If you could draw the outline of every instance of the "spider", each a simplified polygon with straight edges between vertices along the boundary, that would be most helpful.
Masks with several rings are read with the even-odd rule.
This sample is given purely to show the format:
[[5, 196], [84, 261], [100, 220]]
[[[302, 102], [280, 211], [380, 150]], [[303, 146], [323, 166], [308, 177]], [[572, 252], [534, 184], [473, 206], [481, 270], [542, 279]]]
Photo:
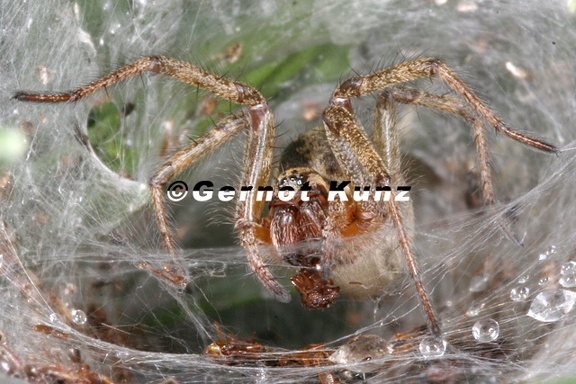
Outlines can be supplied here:
[[[277, 256], [301, 270], [291, 281], [302, 296], [303, 305], [313, 308], [327, 308], [339, 294], [361, 297], [378, 297], [407, 269], [413, 281], [432, 334], [440, 335], [440, 325], [420, 275], [411, 240], [414, 225], [413, 210], [410, 203], [395, 201], [396, 191], [392, 186], [404, 185], [395, 126], [395, 105], [402, 104], [421, 106], [458, 116], [470, 124], [474, 131], [484, 204], [493, 204], [495, 200], [484, 127], [485, 123], [513, 139], [545, 152], [558, 153], [556, 147], [513, 130], [501, 120], [438, 58], [420, 58], [369, 74], [352, 77], [337, 87], [322, 115], [323, 125], [304, 133], [285, 150], [281, 158], [274, 196], [268, 207], [268, 217], [263, 217], [267, 205], [253, 193], [245, 200], [238, 200], [235, 217], [235, 227], [252, 269], [264, 286], [278, 299], [285, 302], [290, 299], [288, 291], [278, 282], [262, 259], [260, 246], [272, 244]], [[187, 62], [165, 56], [152, 56], [141, 58], [95, 81], [70, 92], [46, 94], [17, 91], [14, 99], [31, 102], [74, 102], [127, 78], [145, 72], [160, 73], [211, 92], [219, 97], [247, 107], [247, 112], [225, 118], [203, 136], [169, 157], [149, 180], [155, 219], [163, 242], [172, 258], [161, 270], [148, 269], [178, 284], [186, 284], [186, 273], [176, 257], [175, 245], [166, 213], [163, 188], [174, 176], [243, 130], [248, 134], [240, 183], [245, 186], [266, 186], [272, 173], [275, 121], [267, 101], [259, 91], [249, 85], [213, 74]], [[377, 93], [373, 135], [370, 139], [356, 117], [351, 99]], [[439, 95], [408, 87], [409, 83], [422, 78], [439, 78], [455, 92], [451, 95]], [[372, 191], [388, 191], [390, 199], [356, 201], [352, 198], [353, 190], [367, 187]], [[351, 181], [343, 190], [348, 198], [327, 199], [332, 180]], [[289, 201], [279, 200], [278, 189], [287, 186], [301, 191], [307, 186], [308, 199], [304, 199], [302, 192]]]

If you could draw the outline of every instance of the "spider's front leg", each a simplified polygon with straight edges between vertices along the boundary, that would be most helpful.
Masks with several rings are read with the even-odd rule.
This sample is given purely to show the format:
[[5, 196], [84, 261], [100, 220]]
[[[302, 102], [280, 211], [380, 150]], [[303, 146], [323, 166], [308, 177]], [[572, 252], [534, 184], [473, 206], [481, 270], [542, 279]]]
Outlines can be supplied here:
[[[275, 122], [272, 114], [264, 98], [261, 96], [255, 105], [250, 105], [250, 116], [233, 116], [223, 121], [204, 136], [169, 158], [150, 180], [153, 204], [156, 215], [157, 224], [163, 241], [172, 256], [175, 251], [174, 242], [165, 211], [163, 187], [169, 180], [202, 156], [214, 149], [243, 129], [249, 127], [241, 181], [241, 185], [255, 187], [267, 184], [270, 176], [272, 157]], [[264, 202], [257, 200], [257, 193], [249, 193], [246, 200], [240, 199], [237, 206], [236, 225], [241, 242], [247, 253], [250, 266], [264, 286], [273, 293], [277, 299], [286, 302], [290, 300], [289, 294], [277, 281], [266, 266], [260, 256], [258, 247], [263, 244], [270, 244], [270, 237], [269, 230], [261, 225]], [[162, 275], [166, 276], [172, 281], [180, 275], [172, 271], [166, 266]], [[239, 83], [234, 84], [240, 89], [246, 88], [246, 94], [259, 95], [258, 92]]]
[[357, 76], [349, 79], [338, 87], [332, 98], [331, 104], [342, 106], [351, 111], [350, 98], [360, 97], [378, 91], [382, 91], [393, 86], [413, 81], [422, 78], [439, 78], [459, 95], [479, 116], [496, 130], [515, 140], [539, 150], [551, 153], [560, 152], [555, 146], [521, 133], [510, 128], [489, 108], [482, 102], [478, 96], [439, 59], [435, 58], [425, 58], [405, 62], [389, 68], [364, 76]]
[[[402, 63], [393, 67], [364, 76], [356, 76], [343, 83], [336, 89], [330, 102], [331, 106], [324, 112], [324, 120], [327, 136], [338, 161], [353, 182], [358, 185], [366, 185], [387, 186], [397, 181], [393, 164], [388, 162], [388, 168], [368, 140], [364, 132], [356, 122], [350, 99], [381, 91], [389, 91], [382, 94], [379, 104], [382, 108], [386, 102], [395, 102], [420, 105], [458, 115], [471, 123], [475, 136], [475, 141], [478, 152], [485, 203], [490, 204], [494, 202], [493, 188], [491, 178], [487, 144], [483, 122], [490, 124], [495, 130], [503, 133], [513, 139], [545, 152], [557, 153], [558, 149], [552, 145], [512, 130], [505, 124], [440, 60], [433, 58], [427, 58]], [[389, 216], [398, 233], [398, 241], [424, 310], [427, 316], [431, 331], [436, 335], [440, 335], [440, 326], [420, 277], [404, 216], [392, 193], [387, 205]], [[462, 100], [403, 89], [399, 85], [419, 79], [438, 77], [454, 90]], [[393, 146], [386, 145], [382, 137], [377, 134], [375, 138], [383, 152], [388, 155]], [[361, 211], [377, 213], [377, 205], [365, 204]], [[511, 232], [505, 227], [507, 233]]]
[[[147, 72], [163, 74], [211, 92], [222, 98], [249, 107], [249, 119], [248, 139], [241, 185], [267, 185], [270, 174], [274, 133], [274, 119], [266, 100], [257, 90], [247, 85], [205, 71], [187, 62], [164, 56], [151, 56], [142, 58], [82, 87], [68, 92], [54, 93], [15, 92], [13, 98], [20, 101], [35, 102], [73, 102], [135, 75]], [[197, 142], [178, 152], [165, 162], [150, 180], [154, 211], [162, 239], [173, 260], [173, 265], [164, 265], [161, 271], [156, 270], [146, 263], [145, 267], [178, 285], [187, 284], [185, 274], [176, 259], [174, 242], [166, 216], [164, 204], [163, 186], [173, 177], [200, 157], [222, 143], [245, 127], [245, 118], [229, 118]], [[281, 300], [289, 301], [288, 293], [275, 279], [265, 265], [258, 252], [258, 244], [270, 242], [269, 231], [260, 225], [263, 209], [263, 203], [256, 200], [256, 194], [252, 192], [248, 200], [238, 203], [236, 227], [240, 233], [242, 244], [247, 252], [250, 265], [264, 285]]]
[[[407, 104], [418, 105], [459, 116], [471, 124], [473, 128], [482, 182], [483, 199], [486, 205], [494, 204], [495, 200], [491, 174], [486, 133], [483, 126], [485, 121], [496, 130], [515, 140], [539, 150], [550, 153], [560, 152], [555, 146], [521, 133], [510, 128], [489, 108], [479, 99], [473, 91], [448, 68], [441, 60], [434, 58], [425, 58], [406, 62], [365, 76], [356, 76], [341, 84], [335, 92], [331, 102], [352, 112], [351, 98], [367, 95], [373, 92], [386, 90], [387, 97], [396, 102]], [[461, 100], [448, 96], [441, 96], [427, 93], [411, 88], [405, 88], [400, 85], [422, 78], [438, 77], [460, 96]], [[505, 232], [512, 233], [505, 226]]]
[[[394, 246], [388, 243], [395, 240], [399, 243], [406, 265], [414, 283], [421, 303], [428, 320], [431, 332], [436, 335], [440, 335], [441, 331], [439, 322], [435, 314], [430, 300], [421, 278], [415, 255], [411, 244], [410, 231], [412, 218], [411, 209], [402, 209], [395, 200], [394, 189], [389, 187], [402, 182], [401, 175], [393, 169], [394, 173], [390, 172], [387, 165], [391, 165], [395, 169], [396, 159], [391, 159], [385, 162], [378, 153], [355, 118], [351, 104], [349, 99], [333, 99], [331, 105], [324, 113], [323, 117], [326, 134], [335, 156], [349, 179], [354, 185], [359, 187], [370, 186], [372, 191], [376, 188], [391, 188], [390, 197], [384, 207], [381, 203], [371, 200], [359, 203], [359, 210], [358, 219], [366, 223], [360, 223], [360, 227], [368, 226], [372, 220], [381, 227], [385, 227], [390, 219], [396, 231], [396, 237], [384, 230], [368, 229], [387, 238], [375, 239], [384, 243], [391, 254], [381, 256], [390, 258], [390, 265], [394, 264], [395, 252]], [[327, 263], [334, 263], [330, 259], [334, 255], [323, 253]], [[396, 143], [391, 143], [390, 151], [397, 151]], [[382, 264], [387, 265], [388, 261], [383, 260]], [[370, 257], [367, 255], [360, 255], [357, 257]], [[390, 271], [391, 275], [397, 271]]]
[[[270, 229], [262, 225], [262, 219], [265, 203], [262, 199], [257, 199], [257, 193], [250, 193], [246, 200], [240, 199], [237, 205], [235, 227], [238, 231], [242, 246], [245, 248], [250, 266], [267, 289], [279, 300], [285, 302], [290, 301], [290, 296], [287, 290], [279, 284], [265, 264], [259, 253], [259, 245], [271, 244]], [[265, 100], [259, 104], [250, 108], [251, 128], [248, 132], [247, 141], [243, 164], [243, 170], [241, 180], [241, 185], [255, 188], [269, 184], [273, 156], [275, 124], [273, 116]]]

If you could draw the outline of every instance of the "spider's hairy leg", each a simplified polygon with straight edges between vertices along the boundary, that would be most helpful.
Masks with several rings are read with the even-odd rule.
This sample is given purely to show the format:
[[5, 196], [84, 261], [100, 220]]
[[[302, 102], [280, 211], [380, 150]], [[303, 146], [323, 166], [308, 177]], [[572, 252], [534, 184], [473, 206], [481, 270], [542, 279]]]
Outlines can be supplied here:
[[323, 241], [322, 246], [322, 254], [323, 256], [322, 261], [323, 277], [326, 281], [330, 278], [329, 274], [336, 261], [336, 249], [335, 244], [338, 237], [337, 217], [346, 210], [345, 204], [339, 200], [329, 202], [328, 209], [328, 213], [326, 216], [324, 227], [322, 229], [322, 237]]
[[401, 175], [401, 159], [398, 139], [397, 135], [396, 112], [396, 101], [384, 94], [380, 94], [377, 98], [376, 108], [374, 112], [373, 131], [373, 139], [374, 145], [380, 155], [384, 161], [388, 171], [390, 174]]
[[[163, 189], [166, 183], [206, 154], [211, 152], [241, 131], [247, 128], [249, 123], [244, 115], [226, 117], [203, 136], [193, 141], [189, 145], [170, 156], [156, 171], [149, 180], [149, 185], [151, 190], [152, 204], [158, 228], [163, 242], [171, 257], [175, 259], [175, 247], [173, 237], [167, 217]], [[176, 260], [173, 260], [173, 267], [163, 266], [164, 271], [156, 271], [146, 264], [148, 269], [178, 284], [186, 284], [186, 273]]]
[[[478, 165], [480, 170], [481, 186], [484, 205], [493, 205], [496, 201], [490, 163], [487, 139], [481, 119], [477, 112], [462, 100], [451, 96], [428, 93], [414, 88], [402, 86], [393, 86], [380, 94], [377, 100], [389, 100], [393, 102], [411, 105], [422, 106], [432, 110], [436, 110], [455, 115], [460, 117], [471, 125], [474, 133], [474, 139], [478, 156]], [[519, 244], [520, 242], [516, 236], [509, 220], [506, 219], [499, 222], [500, 227], [511, 240]]]
[[515, 140], [545, 152], [558, 153], [559, 151], [555, 146], [513, 130], [497, 117], [495, 113], [482, 102], [463, 81], [458, 78], [441, 60], [434, 58], [426, 58], [406, 62], [365, 76], [353, 77], [341, 84], [334, 93], [332, 99], [332, 104], [342, 106], [351, 111], [350, 98], [364, 96], [376, 91], [382, 91], [390, 87], [422, 78], [439, 77], [469, 104], [481, 118], [488, 122], [494, 128]]
[[[250, 193], [247, 199], [240, 199], [237, 203], [235, 228], [239, 231], [241, 243], [246, 250], [250, 266], [267, 289], [274, 294], [278, 300], [285, 302], [290, 301], [290, 296], [287, 290], [280, 285], [266, 266], [258, 251], [259, 244], [271, 244], [270, 230], [261, 225], [265, 202], [257, 198], [257, 193]], [[241, 184], [245, 186], [266, 186], [270, 178], [272, 164], [275, 133], [275, 123], [274, 118], [266, 102], [261, 104], [250, 108], [251, 122], [251, 128], [248, 132], [247, 143], [244, 157]]]
[[[345, 99], [344, 106], [332, 104], [324, 113], [323, 118], [327, 136], [336, 157], [352, 182], [357, 186], [374, 185], [380, 187], [396, 183], [395, 177], [401, 179], [401, 175], [392, 175], [388, 170], [385, 163], [370, 142], [363, 129], [358, 125], [352, 111], [350, 101]], [[421, 278], [415, 255], [411, 244], [408, 227], [401, 211], [394, 198], [394, 192], [391, 192], [391, 197], [386, 205], [390, 217], [398, 234], [398, 240], [411, 277], [415, 284], [416, 289], [428, 321], [431, 332], [436, 335], [441, 335], [440, 325], [433, 309], [432, 305]], [[380, 208], [375, 201], [362, 202], [362, 216], [366, 218], [376, 217], [380, 212]], [[386, 127], [383, 132], [388, 131], [389, 136], [392, 131], [393, 127]]]
[[101, 78], [79, 88], [68, 92], [54, 93], [36, 93], [21, 91], [16, 92], [13, 97], [19, 101], [36, 102], [71, 102], [76, 101], [107, 87], [133, 76], [147, 71], [155, 73], [160, 73], [179, 80], [187, 84], [194, 85], [211, 92], [223, 98], [239, 104], [254, 106], [267, 102], [263, 96], [256, 90], [242, 83], [229, 80], [203, 70], [198, 67], [184, 61], [164, 56], [151, 56], [141, 58]]
[[[513, 130], [497, 117], [495, 113], [489, 108], [441, 61], [435, 58], [426, 58], [402, 63], [393, 67], [364, 76], [356, 76], [346, 81], [339, 86], [334, 93], [331, 101], [332, 105], [339, 105], [352, 112], [350, 98], [363, 96], [378, 91], [390, 90], [389, 96], [397, 99], [400, 103], [420, 105], [457, 115], [468, 121], [472, 126], [474, 132], [482, 181], [483, 198], [486, 205], [492, 205], [495, 201], [490, 168], [487, 140], [483, 127], [482, 121], [488, 122], [496, 131], [501, 132], [513, 139], [542, 151], [550, 153], [560, 152], [555, 146]], [[454, 90], [463, 100], [461, 101], [451, 97], [445, 97], [419, 92], [409, 95], [410, 91], [404, 91], [404, 96], [399, 86], [404, 83], [427, 77], [438, 77]], [[501, 221], [500, 225], [506, 235], [515, 242], [521, 244], [513, 232], [510, 223]]]
[[[47, 94], [43, 93], [17, 92], [12, 98], [22, 101], [33, 102], [73, 102], [137, 74], [144, 72], [160, 73], [211, 92], [220, 97], [250, 107], [248, 143], [244, 162], [243, 185], [266, 185], [269, 180], [272, 157], [272, 141], [274, 137], [274, 119], [266, 100], [260, 92], [249, 86], [205, 71], [187, 62], [164, 56], [149, 56], [137, 60], [97, 80], [77, 89], [68, 92]], [[262, 217], [263, 207], [262, 203], [256, 201], [256, 194], [251, 194], [250, 200], [239, 203], [237, 211], [237, 225], [252, 268], [264, 285], [280, 299], [285, 301], [289, 300], [288, 292], [279, 285], [267, 268], [258, 253], [258, 245], [263, 238], [269, 237], [263, 227], [259, 225]], [[158, 224], [168, 251], [174, 256], [174, 245], [164, 213], [160, 183], [168, 181], [169, 176], [192, 162], [189, 156], [180, 151], [177, 155], [182, 159], [178, 166], [167, 164], [154, 176], [159, 178], [152, 182], [152, 193]], [[167, 277], [172, 281], [170, 268], [166, 268]]]
[[487, 139], [486, 133], [483, 128], [482, 120], [476, 111], [471, 108], [468, 104], [457, 98], [445, 95], [439, 95], [422, 91], [414, 88], [402, 86], [394, 86], [381, 93], [378, 97], [378, 101], [388, 100], [390, 102], [411, 105], [422, 106], [432, 110], [440, 111], [460, 117], [472, 126], [474, 136], [474, 140], [478, 155], [478, 162], [480, 173], [483, 199], [485, 205], [490, 205], [495, 203], [495, 197], [494, 186], [492, 180]]

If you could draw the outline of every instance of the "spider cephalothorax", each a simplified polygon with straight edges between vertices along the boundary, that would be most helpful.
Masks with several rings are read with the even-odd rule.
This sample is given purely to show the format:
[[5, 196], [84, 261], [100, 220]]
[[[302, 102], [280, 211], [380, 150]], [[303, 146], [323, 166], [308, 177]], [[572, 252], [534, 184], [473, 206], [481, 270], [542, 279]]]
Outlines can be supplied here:
[[[330, 266], [323, 265], [324, 258], [322, 252], [322, 241], [329, 214], [329, 206], [328, 202], [329, 184], [323, 177], [309, 168], [292, 168], [278, 176], [278, 189], [269, 207], [269, 224], [271, 241], [284, 261], [292, 265], [302, 267], [299, 274], [290, 279], [302, 296], [302, 303], [306, 306], [312, 308], [325, 308], [329, 306], [339, 293], [339, 287], [335, 286], [329, 275]], [[297, 192], [293, 198], [287, 201], [281, 200], [278, 196], [287, 186]]]
[[[412, 205], [394, 200], [395, 187], [404, 185], [395, 128], [395, 104], [407, 104], [426, 107], [461, 117], [472, 126], [477, 150], [484, 204], [495, 203], [484, 125], [544, 152], [558, 152], [554, 146], [512, 130], [505, 124], [439, 59], [425, 58], [406, 62], [363, 76], [355, 76], [337, 87], [323, 115], [323, 127], [313, 129], [305, 133], [287, 148], [281, 162], [280, 186], [306, 186], [311, 188], [311, 203], [299, 197], [286, 202], [277, 195], [269, 207], [270, 215], [264, 219], [265, 203], [254, 193], [247, 199], [238, 201], [235, 221], [240, 241], [246, 251], [250, 266], [264, 286], [280, 300], [287, 301], [291, 297], [270, 272], [261, 255], [261, 245], [273, 244], [284, 261], [302, 268], [292, 281], [303, 296], [303, 304], [320, 308], [328, 306], [339, 292], [362, 297], [381, 295], [405, 268], [410, 273], [432, 332], [439, 336], [440, 326], [420, 277], [411, 241], [413, 226]], [[166, 213], [163, 188], [174, 177], [187, 167], [243, 130], [248, 133], [241, 180], [241, 184], [247, 186], [266, 186], [270, 180], [275, 134], [275, 120], [266, 100], [254, 87], [204, 71], [189, 63], [163, 56], [152, 56], [142, 58], [102, 78], [71, 92], [48, 94], [17, 92], [13, 98], [23, 101], [48, 102], [75, 101], [129, 77], [146, 71], [161, 73], [212, 92], [218, 96], [247, 107], [248, 113], [226, 117], [210, 131], [170, 157], [154, 174], [149, 182], [156, 219], [162, 239], [172, 259], [159, 270], [146, 265], [151, 271], [177, 284], [185, 284], [187, 273], [175, 252], [175, 246]], [[347, 198], [355, 187], [387, 188], [391, 198], [384, 200], [347, 201], [326, 198], [326, 187], [331, 180], [349, 181], [344, 192]], [[373, 135], [370, 139], [354, 114], [351, 99], [379, 92], [374, 117]], [[434, 77], [440, 79], [454, 91], [454, 95], [437, 95], [404, 86], [415, 80]], [[506, 232], [511, 233], [508, 223], [501, 223]]]
[[[323, 231], [328, 213], [328, 186], [324, 180], [310, 169], [302, 168], [294, 168], [285, 173], [278, 178], [278, 190], [269, 205], [269, 225], [271, 241], [283, 259], [294, 266], [314, 267], [318, 262], [311, 260], [319, 257], [313, 255], [314, 249], [305, 250], [298, 246], [304, 243], [312, 243], [322, 238]], [[278, 195], [282, 193], [288, 187], [296, 192], [290, 200], [280, 199]]]

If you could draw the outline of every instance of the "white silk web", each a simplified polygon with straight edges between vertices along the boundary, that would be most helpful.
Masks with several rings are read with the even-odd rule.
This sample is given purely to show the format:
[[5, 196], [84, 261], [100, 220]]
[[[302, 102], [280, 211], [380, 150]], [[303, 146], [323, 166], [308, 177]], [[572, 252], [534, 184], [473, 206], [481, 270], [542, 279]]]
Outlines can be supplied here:
[[[262, 1], [133, 2], [87, 1], [12, 2], [0, 1], [0, 98], [0, 332], [0, 374], [5, 380], [39, 382], [96, 382], [105, 376], [114, 382], [192, 382], [399, 381], [536, 381], [574, 377], [576, 276], [574, 123], [576, 43], [575, 16], [564, 2], [430, 1], [323, 1], [277, 3]], [[165, 257], [149, 207], [147, 180], [166, 152], [186, 143], [235, 106], [215, 104], [207, 94], [155, 75], [137, 77], [75, 104], [26, 104], [10, 99], [16, 90], [69, 90], [142, 56], [154, 53], [175, 56], [261, 88], [278, 117], [280, 148], [313, 123], [336, 85], [352, 71], [363, 73], [413, 57], [439, 56], [512, 127], [560, 146], [560, 155], [545, 155], [490, 132], [490, 147], [499, 205], [492, 209], [474, 209], [475, 156], [471, 129], [455, 118], [411, 107], [401, 108], [402, 147], [408, 166], [417, 221], [415, 242], [424, 280], [443, 324], [444, 340], [431, 340], [419, 331], [425, 320], [407, 276], [400, 289], [376, 301], [343, 300], [321, 313], [304, 309], [295, 294], [290, 305], [269, 298], [249, 270], [243, 250], [237, 245], [230, 223], [233, 204], [171, 203], [172, 221], [193, 283], [182, 293], [136, 267], [143, 262], [159, 264]], [[179, 178], [188, 182], [209, 179], [222, 186], [238, 179], [241, 138]], [[506, 239], [497, 227], [498, 219], [509, 215], [522, 247]], [[220, 347], [238, 348], [226, 358], [216, 360], [203, 351], [218, 339]], [[369, 124], [374, 98], [358, 102], [359, 115]], [[311, 343], [325, 343], [323, 349], [294, 354]], [[277, 265], [278, 276], [291, 275]], [[81, 138], [90, 137], [92, 151]], [[422, 80], [418, 86], [436, 87]]]

